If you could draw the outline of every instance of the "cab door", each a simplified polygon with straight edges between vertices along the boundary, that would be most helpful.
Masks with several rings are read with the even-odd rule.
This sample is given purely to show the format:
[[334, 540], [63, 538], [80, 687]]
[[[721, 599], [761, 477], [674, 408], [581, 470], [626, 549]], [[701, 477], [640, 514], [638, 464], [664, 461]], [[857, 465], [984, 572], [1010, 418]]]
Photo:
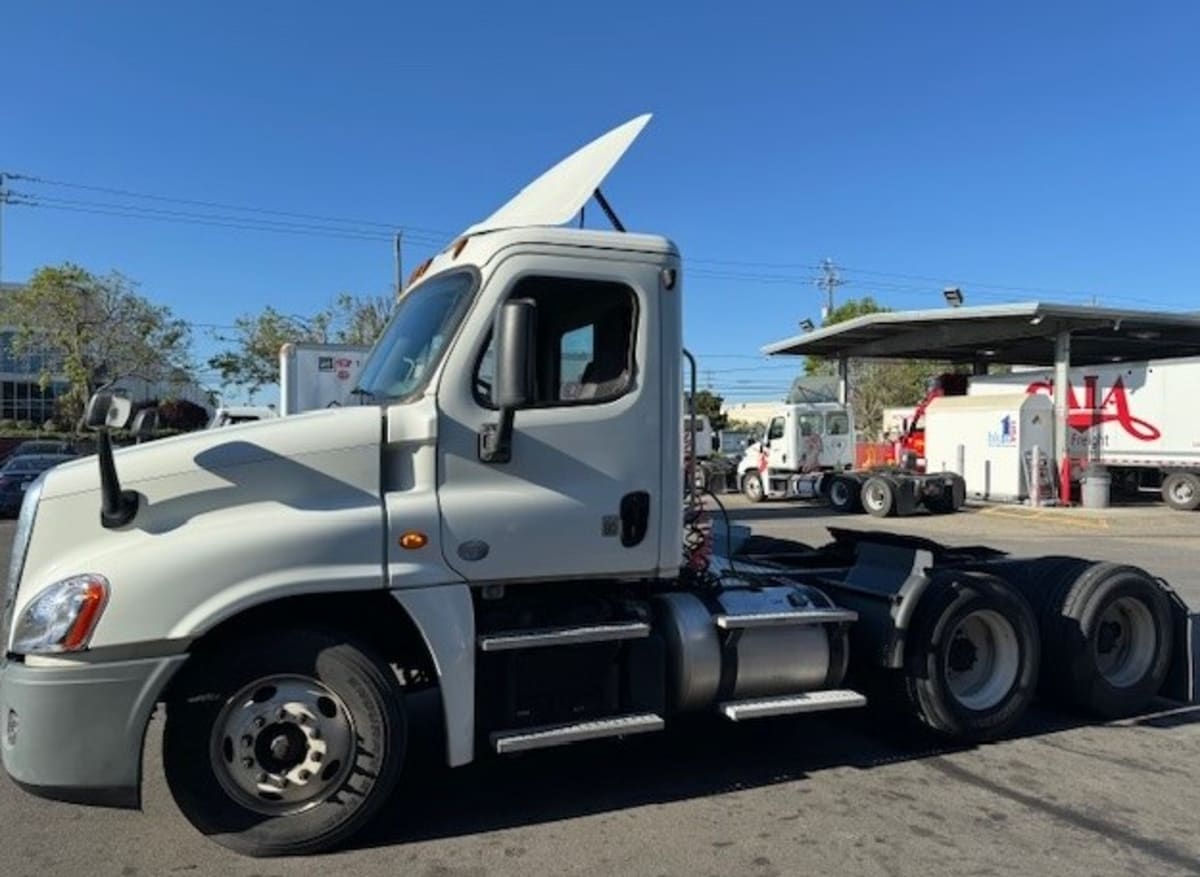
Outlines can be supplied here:
[[[477, 343], [456, 345], [439, 388], [438, 462], [443, 552], [448, 564], [471, 582], [646, 575], [658, 569], [664, 446], [676, 441], [677, 419], [664, 431], [660, 347], [651, 333], [659, 314], [658, 263], [574, 256], [566, 257], [511, 258], [498, 267], [486, 285], [502, 294], [490, 296], [463, 336], [481, 339]], [[531, 300], [536, 304], [534, 358], [536, 397], [533, 406], [515, 412], [510, 457], [505, 463], [481, 460], [480, 437], [499, 421], [491, 396], [494, 371], [490, 327], [498, 307], [510, 297]], [[673, 446], [670, 459], [678, 461], [679, 449]]]
[[781, 470], [792, 468], [789, 462], [789, 443], [786, 439], [786, 421], [783, 415], [773, 417], [768, 424], [766, 439], [767, 445], [768, 467], [772, 470]]
[[832, 469], [841, 469], [851, 466], [854, 461], [854, 449], [850, 426], [849, 418], [845, 412], [830, 412], [825, 415], [825, 424], [820, 461], [821, 468]]

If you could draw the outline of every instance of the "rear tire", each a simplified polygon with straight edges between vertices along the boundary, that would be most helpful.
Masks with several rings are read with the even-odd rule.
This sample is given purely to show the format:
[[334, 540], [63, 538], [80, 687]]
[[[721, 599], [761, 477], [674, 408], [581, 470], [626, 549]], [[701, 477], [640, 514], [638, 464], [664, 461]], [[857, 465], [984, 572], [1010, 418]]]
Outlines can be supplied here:
[[860, 495], [861, 487], [857, 480], [839, 475], [831, 478], [827, 492], [828, 503], [831, 509], [840, 513], [853, 513], [860, 510]]
[[1173, 509], [1183, 511], [1193, 511], [1200, 508], [1200, 476], [1189, 472], [1174, 472], [1167, 475], [1162, 484], [1162, 494], [1165, 502]]
[[888, 517], [894, 513], [896, 502], [896, 487], [889, 479], [879, 476], [873, 476], [866, 481], [861, 490], [861, 505], [871, 515], [875, 517]]
[[980, 573], [960, 572], [935, 578], [920, 602], [906, 646], [905, 666], [898, 681], [898, 701], [912, 719], [926, 730], [951, 739], [976, 742], [994, 739], [1010, 731], [1024, 716], [1035, 695], [1040, 663], [1040, 647], [1035, 617], [1025, 599], [1001, 579]]
[[397, 782], [406, 747], [406, 727], [401, 690], [389, 666], [366, 647], [319, 631], [295, 630], [237, 642], [234, 647], [202, 654], [189, 665], [168, 707], [163, 753], [167, 783], [182, 813], [199, 831], [226, 847], [251, 856], [312, 854], [338, 845], [360, 829], [386, 801]]
[[1153, 578], [1139, 568], [1109, 563], [1097, 563], [1076, 577], [1061, 599], [1048, 603], [1043, 611], [1042, 638], [1048, 669], [1044, 687], [1059, 699], [1106, 719], [1125, 717], [1145, 710], [1159, 691], [1168, 672], [1173, 643], [1173, 629], [1168, 598]]

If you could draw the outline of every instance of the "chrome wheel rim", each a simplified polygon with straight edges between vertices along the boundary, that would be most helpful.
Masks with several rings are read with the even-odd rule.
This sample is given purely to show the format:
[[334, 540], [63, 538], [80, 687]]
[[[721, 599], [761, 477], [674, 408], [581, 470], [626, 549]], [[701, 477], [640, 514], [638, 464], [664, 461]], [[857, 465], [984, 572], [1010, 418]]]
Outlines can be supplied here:
[[1179, 478], [1173, 484], [1171, 490], [1172, 499], [1179, 504], [1186, 504], [1192, 502], [1196, 496], [1195, 486], [1191, 480], [1186, 478]]
[[995, 707], [1005, 699], [1017, 681], [1020, 664], [1020, 648], [1017, 634], [1012, 624], [999, 612], [992, 610], [980, 610], [968, 614], [960, 620], [951, 633], [944, 658], [944, 673], [950, 693], [965, 708], [976, 711], [984, 711]]
[[1112, 602], [1101, 615], [1093, 646], [1097, 668], [1105, 680], [1115, 688], [1125, 688], [1138, 684], [1151, 669], [1157, 649], [1158, 638], [1153, 615], [1144, 602], [1132, 597], [1120, 597]]
[[884, 486], [877, 484], [870, 484], [864, 491], [863, 496], [863, 500], [869, 509], [877, 511], [884, 508], [886, 501], [886, 492]]
[[264, 677], [242, 688], [224, 705], [213, 726], [210, 749], [212, 767], [220, 785], [235, 801], [251, 810], [268, 815], [293, 814], [307, 810], [328, 799], [344, 783], [352, 768], [356, 751], [354, 722], [343, 701], [331, 690], [313, 678], [291, 675]]
[[759, 476], [753, 475], [748, 475], [745, 480], [744, 487], [744, 491], [749, 499], [756, 501], [762, 497], [763, 491], [761, 480]]

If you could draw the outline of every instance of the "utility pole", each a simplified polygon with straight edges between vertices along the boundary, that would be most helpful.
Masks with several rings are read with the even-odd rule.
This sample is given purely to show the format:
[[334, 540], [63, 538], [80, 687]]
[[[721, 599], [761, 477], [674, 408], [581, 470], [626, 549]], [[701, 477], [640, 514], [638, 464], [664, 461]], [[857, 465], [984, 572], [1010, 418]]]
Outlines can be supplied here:
[[398, 299], [402, 291], [402, 230], [395, 232], [394, 239], [394, 277], [395, 295]]
[[827, 319], [832, 315], [834, 308], [834, 291], [846, 283], [841, 277], [836, 265], [832, 259], [826, 258], [821, 264], [821, 275], [814, 280], [814, 284], [826, 293], [826, 305], [822, 313], [823, 319]]
[[3, 220], [4, 206], [8, 203], [9, 193], [5, 185], [6, 181], [10, 175], [0, 171], [0, 281], [3, 281]]

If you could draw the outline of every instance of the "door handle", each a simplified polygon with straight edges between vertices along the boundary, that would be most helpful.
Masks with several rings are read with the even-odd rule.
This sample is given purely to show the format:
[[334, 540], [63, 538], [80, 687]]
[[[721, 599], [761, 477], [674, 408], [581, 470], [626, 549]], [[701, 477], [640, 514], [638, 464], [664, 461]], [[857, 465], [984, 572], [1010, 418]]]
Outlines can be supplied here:
[[621, 532], [620, 536], [622, 545], [627, 548], [634, 547], [641, 543], [645, 538], [648, 528], [650, 508], [650, 494], [645, 491], [637, 491], [627, 494], [621, 499], [620, 508]]

